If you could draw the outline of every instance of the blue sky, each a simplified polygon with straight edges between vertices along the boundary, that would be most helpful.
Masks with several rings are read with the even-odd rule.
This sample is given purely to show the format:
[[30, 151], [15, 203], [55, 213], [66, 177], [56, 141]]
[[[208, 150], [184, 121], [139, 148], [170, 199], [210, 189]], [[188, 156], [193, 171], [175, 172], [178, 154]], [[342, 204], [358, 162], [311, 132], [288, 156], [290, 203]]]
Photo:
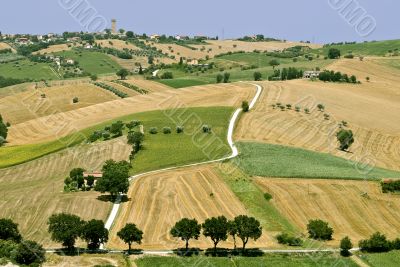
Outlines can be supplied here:
[[[184, 0], [145, 0], [139, 1], [133, 0], [3, 0], [0, 12], [0, 30], [4, 33], [41, 33], [71, 31], [84, 31], [88, 29], [64, 8], [68, 4], [76, 4], [87, 3], [93, 7], [96, 12], [96, 16], [100, 16], [108, 22], [113, 18], [118, 19], [118, 28], [122, 28], [139, 33], [154, 33], [220, 36], [224, 33], [225, 38], [231, 38], [260, 33], [267, 36], [290, 40], [308, 40], [321, 43], [337, 41], [353, 41], [395, 39], [400, 38], [398, 13], [400, 9], [400, 1], [396, 0], [256, 0], [204, 0], [200, 1]], [[340, 9], [351, 2], [350, 9], [355, 5], [362, 8], [363, 14], [360, 19], [365, 18], [365, 26], [370, 26], [371, 30], [357, 31], [356, 28], [364, 26], [357, 23], [351, 25], [340, 13]]]

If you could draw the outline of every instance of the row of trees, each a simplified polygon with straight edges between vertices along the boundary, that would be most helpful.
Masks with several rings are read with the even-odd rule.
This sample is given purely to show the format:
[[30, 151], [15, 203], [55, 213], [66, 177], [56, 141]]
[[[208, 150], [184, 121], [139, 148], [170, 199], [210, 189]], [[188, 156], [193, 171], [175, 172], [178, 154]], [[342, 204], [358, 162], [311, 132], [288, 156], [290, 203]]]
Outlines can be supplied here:
[[230, 77], [230, 73], [226, 72], [223, 74], [219, 73], [216, 78], [218, 84], [219, 83], [229, 83]]
[[216, 253], [218, 243], [222, 241], [226, 241], [229, 234], [234, 239], [234, 249], [236, 249], [236, 236], [242, 240], [242, 250], [244, 253], [246, 245], [250, 239], [256, 240], [260, 238], [262, 234], [262, 228], [259, 221], [252, 217], [244, 215], [240, 215], [229, 221], [225, 216], [213, 217], [206, 220], [200, 225], [196, 219], [191, 219], [185, 218], [177, 222], [170, 231], [171, 235], [185, 241], [186, 250], [188, 250], [190, 239], [198, 239], [202, 230], [203, 235], [210, 238], [214, 245], [214, 253]]
[[321, 81], [328, 82], [338, 82], [353, 83], [357, 83], [357, 78], [355, 75], [349, 76], [346, 74], [342, 74], [341, 72], [337, 72], [325, 70], [319, 74], [319, 78]]
[[268, 77], [268, 80], [288, 80], [297, 79], [303, 77], [303, 70], [295, 68], [296, 67], [290, 67], [288, 68], [283, 68], [282, 70], [278, 69], [279, 70], [274, 70], [274, 74]]
[[28, 265], [39, 265], [45, 261], [45, 251], [41, 245], [34, 241], [24, 240], [18, 229], [18, 225], [9, 219], [0, 219], [0, 259], [5, 258], [12, 261], [25, 266]]

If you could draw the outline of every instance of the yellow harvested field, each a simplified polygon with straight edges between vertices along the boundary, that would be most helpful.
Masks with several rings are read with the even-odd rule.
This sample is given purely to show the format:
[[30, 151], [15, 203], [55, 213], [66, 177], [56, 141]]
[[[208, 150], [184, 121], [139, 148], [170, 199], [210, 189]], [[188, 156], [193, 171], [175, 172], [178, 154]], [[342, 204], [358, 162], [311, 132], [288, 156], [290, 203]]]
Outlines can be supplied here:
[[0, 218], [12, 218], [18, 224], [24, 238], [38, 241], [46, 247], [60, 247], [60, 245], [51, 241], [47, 229], [47, 220], [53, 213], [66, 212], [78, 215], [85, 219], [100, 219], [105, 221], [113, 204], [96, 199], [100, 194], [96, 192], [63, 193], [63, 183], [70, 170], [77, 167], [81, 167], [88, 170], [100, 170], [104, 162], [109, 159], [122, 160], [127, 160], [132, 147], [120, 138], [111, 141], [103, 142], [92, 145], [85, 145], [69, 149], [17, 166], [0, 170]]
[[233, 52], [242, 51], [251, 52], [255, 50], [266, 51], [264, 50], [272, 51], [281, 50], [298, 45], [308, 46], [312, 48], [318, 48], [322, 45], [312, 44], [308, 44], [296, 42], [280, 42], [276, 41], [266, 42], [248, 42], [232, 40], [226, 40], [222, 41], [214, 40], [207, 40], [207, 44], [201, 45], [188, 45], [198, 50], [193, 50], [189, 48], [175, 44], [164, 44], [152, 43], [157, 49], [161, 49], [165, 53], [175, 56], [178, 61], [180, 57], [184, 57], [192, 59], [205, 59], [207, 55], [212, 58], [216, 55], [229, 52]]
[[[149, 66], [148, 62], [148, 58], [143, 56], [144, 57], [133, 56], [133, 58], [131, 59], [122, 59], [118, 57], [108, 54], [107, 54], [111, 59], [115, 61], [118, 65], [131, 71], [135, 70], [138, 68], [135, 64], [141, 64], [142, 67], [147, 67]], [[175, 62], [175, 61], [169, 58], [165, 57], [163, 58], [154, 58], [155, 63], [159, 63], [170, 64]]]
[[[235, 135], [237, 140], [250, 140], [299, 147], [316, 151], [325, 152], [353, 160], [395, 170], [400, 170], [400, 124], [395, 122], [400, 121], [400, 76], [395, 74], [400, 72], [390, 68], [384, 68], [380, 71], [381, 66], [371, 62], [362, 62], [354, 60], [345, 64], [337, 63], [334, 67], [350, 74], [354, 73], [359, 77], [368, 76], [372, 77], [372, 82], [364, 82], [360, 85], [313, 82], [305, 80], [296, 80], [284, 82], [263, 82], [265, 89], [255, 110], [243, 116], [237, 128]], [[338, 124], [343, 120], [348, 122], [348, 127], [355, 133], [355, 142], [350, 149], [352, 153], [339, 152], [335, 134], [338, 130]], [[281, 111], [270, 106], [279, 102], [292, 105], [292, 110]], [[319, 112], [316, 107], [318, 103], [323, 103], [326, 108], [325, 112]], [[301, 107], [301, 112], [294, 112], [295, 105]], [[312, 111], [308, 116], [304, 111], [306, 107]], [[324, 113], [331, 115], [329, 120], [324, 119]], [[377, 73], [376, 78], [372, 73]]]
[[194, 107], [223, 106], [239, 106], [243, 100], [248, 100], [252, 99], [255, 93], [255, 86], [243, 83], [233, 83], [231, 84], [218, 84], [193, 87], [185, 89], [162, 91], [144, 95], [140, 95], [129, 98], [115, 100], [65, 112], [33, 119], [22, 123], [12, 125], [9, 129], [9, 135], [7, 139], [11, 145], [17, 145], [43, 142], [52, 140], [58, 137], [65, 136], [79, 130], [122, 116], [140, 112], [175, 108]]
[[[171, 249], [184, 246], [182, 241], [171, 236], [168, 232], [176, 222], [183, 218], [194, 218], [202, 223], [206, 218], [223, 215], [230, 219], [238, 215], [248, 214], [245, 208], [218, 175], [214, 167], [208, 165], [199, 167], [193, 167], [172, 171], [166, 171], [156, 174], [140, 177], [132, 183], [128, 195], [130, 201], [123, 203], [118, 217], [111, 231], [111, 235], [107, 247], [111, 248], [126, 249], [126, 245], [115, 234], [127, 223], [134, 223], [144, 232], [142, 244], [137, 248], [148, 249]], [[189, 244], [193, 247], [207, 248], [212, 246], [212, 241], [201, 236], [197, 241], [191, 240]], [[249, 241], [249, 246], [266, 247], [271, 240], [264, 236], [256, 242]], [[221, 247], [233, 247], [232, 239], [220, 244]]]
[[357, 244], [359, 240], [368, 238], [372, 234], [377, 231], [384, 233], [391, 239], [398, 237], [400, 224], [400, 196], [381, 193], [379, 184], [374, 182], [361, 181], [294, 179], [262, 178], [257, 178], [256, 182], [265, 192], [269, 192], [273, 197], [272, 203], [277, 207], [280, 212], [284, 215], [295, 225], [307, 232], [307, 224], [310, 219], [321, 219], [328, 222], [334, 230], [333, 240], [327, 243], [336, 246], [344, 236], [349, 236], [353, 242], [353, 244]]
[[[5, 120], [12, 124], [16, 124], [41, 117], [78, 109], [96, 104], [119, 99], [115, 94], [88, 83], [82, 83], [75, 85], [69, 85], [50, 87], [46, 88], [32, 89], [19, 93], [14, 94], [0, 99], [0, 112]], [[78, 97], [79, 101], [78, 103], [73, 103], [73, 97]], [[40, 97], [43, 93], [47, 96], [44, 98]]]
[[71, 50], [71, 47], [67, 47], [69, 46], [66, 44], [60, 44], [56, 45], [52, 45], [45, 49], [40, 50], [33, 53], [34, 54], [44, 54], [60, 52], [65, 51]]
[[103, 47], [112, 48], [120, 50], [128, 49], [129, 50], [142, 50], [139, 48], [131, 43], [116, 39], [112, 39], [108, 40], [96, 40], [95, 42]]
[[131, 266], [135, 267], [137, 266], [127, 263], [124, 258], [124, 255], [120, 254], [94, 254], [90, 253], [86, 254], [81, 254], [77, 256], [64, 255], [60, 255], [48, 253], [46, 256], [46, 262], [41, 266], [46, 267], [58, 267], [62, 266], [67, 267], [77, 266], [82, 267], [105, 266], [112, 266], [125, 267]]

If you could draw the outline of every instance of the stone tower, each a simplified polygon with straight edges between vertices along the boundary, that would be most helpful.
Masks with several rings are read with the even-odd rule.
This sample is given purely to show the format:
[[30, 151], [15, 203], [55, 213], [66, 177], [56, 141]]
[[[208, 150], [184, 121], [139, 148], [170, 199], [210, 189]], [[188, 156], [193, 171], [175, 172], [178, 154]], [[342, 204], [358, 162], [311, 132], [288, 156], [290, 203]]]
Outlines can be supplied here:
[[111, 22], [111, 29], [113, 34], [116, 34], [117, 32], [117, 28], [116, 23], [117, 23], [116, 19], [112, 19]]

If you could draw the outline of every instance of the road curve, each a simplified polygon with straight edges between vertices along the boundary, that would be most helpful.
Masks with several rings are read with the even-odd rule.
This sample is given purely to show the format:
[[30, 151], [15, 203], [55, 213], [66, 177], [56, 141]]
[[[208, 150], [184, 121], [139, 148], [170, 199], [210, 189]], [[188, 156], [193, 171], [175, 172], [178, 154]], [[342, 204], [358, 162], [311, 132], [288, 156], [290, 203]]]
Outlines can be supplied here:
[[[232, 152], [230, 156], [224, 157], [220, 159], [198, 163], [185, 165], [181, 166], [166, 168], [158, 170], [148, 172], [136, 175], [129, 178], [130, 184], [136, 179], [140, 177], [145, 175], [154, 174], [166, 171], [171, 170], [189, 167], [212, 163], [219, 162], [237, 157], [239, 153], [237, 148], [234, 143], [233, 138], [233, 132], [237, 121], [239, 116], [242, 111], [242, 108], [238, 108], [234, 113], [231, 118], [229, 124], [227, 137], [227, 141], [230, 147]], [[121, 196], [118, 196], [117, 200], [116, 200], [105, 224], [106, 229], [110, 230], [118, 214], [119, 209], [121, 204]], [[251, 110], [257, 102], [262, 92], [263, 87], [257, 84], [250, 83], [257, 88], [257, 92], [252, 100], [249, 105], [249, 110]]]

